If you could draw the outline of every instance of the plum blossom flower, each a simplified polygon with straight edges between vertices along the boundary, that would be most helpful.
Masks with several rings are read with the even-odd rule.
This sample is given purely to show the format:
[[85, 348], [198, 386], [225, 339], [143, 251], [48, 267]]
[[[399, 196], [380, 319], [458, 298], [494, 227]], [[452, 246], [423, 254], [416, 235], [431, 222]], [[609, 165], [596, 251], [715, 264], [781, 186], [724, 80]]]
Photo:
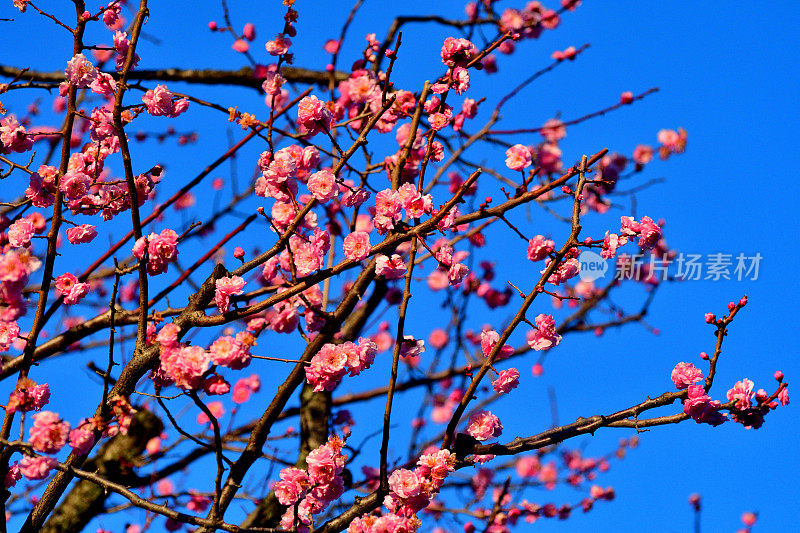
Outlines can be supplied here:
[[252, 393], [260, 391], [260, 380], [258, 375], [254, 374], [246, 378], [239, 379], [234, 385], [231, 401], [238, 404], [242, 404], [247, 402], [252, 394]]
[[160, 352], [161, 369], [177, 386], [186, 389], [196, 389], [202, 387], [203, 382], [202, 377], [211, 365], [210, 355], [200, 346], [183, 346], [182, 347], [164, 350]]
[[277, 35], [275, 39], [267, 42], [265, 46], [266, 50], [270, 55], [275, 56], [279, 56], [287, 53], [288, 50], [292, 43], [290, 39], [285, 37], [283, 33]]
[[155, 275], [163, 273], [167, 271], [169, 263], [174, 262], [177, 258], [178, 251], [177, 246], [178, 235], [174, 230], [168, 229], [164, 229], [160, 234], [152, 233], [147, 237], [142, 237], [135, 242], [133, 249], [134, 256], [142, 260], [146, 249], [148, 256], [148, 261], [147, 270], [150, 275]]
[[97, 69], [88, 60], [83, 54], [77, 54], [69, 61], [65, 71], [65, 75], [68, 82], [74, 86], [79, 88], [86, 87], [96, 79], [97, 75]]
[[165, 116], [173, 118], [188, 110], [189, 101], [185, 98], [173, 102], [174, 96], [165, 85], [158, 84], [154, 90], [148, 90], [145, 94], [142, 99], [149, 113], [153, 116]]
[[690, 363], [681, 362], [676, 365], [671, 374], [671, 378], [678, 389], [684, 389], [693, 384], [703, 379], [703, 375], [702, 372]]
[[[206, 406], [213, 416], [218, 420], [224, 416], [225, 410], [222, 403], [218, 401], [209, 402]], [[211, 420], [205, 412], [202, 412], [197, 415], [196, 420], [199, 425], [210, 424]]]
[[601, 258], [606, 259], [615, 258], [618, 247], [626, 244], [628, 240], [626, 236], [622, 236], [606, 231], [601, 251]]
[[31, 457], [26, 456], [19, 461], [19, 470], [24, 477], [29, 480], [39, 480], [47, 478], [50, 472], [57, 464], [56, 459], [47, 456]]
[[621, 228], [620, 233], [626, 236], [634, 236], [639, 233], [641, 228], [639, 223], [635, 221], [634, 217], [628, 216], [622, 216], [621, 219]]
[[334, 175], [329, 170], [322, 170], [311, 175], [308, 180], [307, 185], [309, 190], [317, 200], [324, 203], [335, 198], [338, 194], [338, 186]]
[[0, 352], [4, 352], [8, 350], [12, 344], [17, 338], [20, 332], [20, 328], [16, 321], [6, 321], [0, 320]]
[[370, 249], [371, 247], [368, 233], [363, 231], [356, 231], [347, 235], [343, 242], [344, 253], [347, 258], [354, 261], [360, 261], [369, 256]]
[[277, 96], [281, 94], [281, 90], [286, 81], [286, 80], [279, 72], [269, 71], [266, 75], [265, 79], [262, 83], [262, 88], [268, 96]]
[[540, 314], [535, 319], [535, 323], [537, 327], [532, 336], [528, 341], [529, 346], [535, 350], [545, 350], [558, 345], [562, 337], [556, 333], [555, 326], [555, 321], [552, 315]]
[[449, 37], [445, 39], [441, 52], [441, 57], [444, 64], [448, 66], [465, 65], [472, 59], [478, 55], [478, 50], [476, 46], [467, 39], [461, 38]]
[[108, 6], [103, 13], [102, 19], [107, 28], [112, 30], [118, 28], [118, 23], [120, 19], [121, 11], [121, 2], [117, 2]]
[[503, 428], [502, 424], [498, 418], [490, 412], [480, 410], [473, 413], [470, 417], [467, 426], [466, 433], [478, 440], [481, 441], [500, 436]]
[[782, 406], [785, 406], [789, 404], [789, 401], [788, 386], [783, 386], [780, 390], [777, 397], [779, 401]]
[[298, 105], [298, 117], [297, 122], [301, 133], [310, 137], [322, 131], [331, 130], [334, 124], [334, 119], [324, 102], [320, 101], [316, 96], [312, 95], [303, 98]]
[[566, 128], [563, 122], [559, 119], [553, 118], [545, 122], [540, 131], [540, 134], [549, 142], [556, 142], [566, 137]]
[[235, 370], [241, 369], [249, 365], [251, 358], [249, 350], [251, 344], [242, 342], [240, 338], [229, 336], [222, 336], [214, 341], [209, 349], [211, 358], [214, 364], [229, 367]]
[[429, 117], [429, 122], [432, 129], [437, 131], [442, 129], [446, 127], [449, 123], [452, 118], [452, 111], [447, 105], [442, 112], [438, 112], [432, 113]]
[[203, 390], [209, 395], [223, 395], [229, 393], [231, 389], [230, 384], [221, 376], [215, 374], [206, 379], [203, 385]]
[[359, 338], [357, 343], [347, 342], [340, 345], [329, 343], [325, 344], [312, 358], [309, 366], [305, 367], [308, 383], [314, 386], [314, 390], [318, 392], [324, 390], [333, 390], [349, 370], [350, 376], [355, 376], [372, 365], [377, 351], [377, 345], [368, 338]]
[[72, 244], [89, 243], [97, 236], [96, 226], [88, 224], [82, 224], [75, 227], [69, 228], [66, 231], [68, 241]]
[[276, 482], [273, 489], [278, 500], [281, 505], [289, 506], [293, 505], [302, 498], [303, 498], [310, 487], [310, 482], [308, 474], [303, 470], [293, 467], [286, 467], [280, 471], [280, 481]]
[[530, 150], [525, 146], [521, 144], [517, 144], [507, 149], [506, 154], [506, 158], [505, 163], [508, 168], [515, 171], [520, 171], [530, 166], [532, 156]]
[[234, 295], [239, 295], [243, 293], [243, 288], [247, 282], [239, 276], [232, 276], [230, 277], [223, 277], [216, 280], [215, 287], [215, 294], [214, 299], [217, 306], [221, 313], [227, 313], [230, 307], [230, 297]]
[[86, 424], [70, 431], [69, 436], [69, 444], [73, 449], [73, 453], [79, 456], [87, 454], [91, 449], [95, 443], [95, 440], [93, 432]]
[[25, 412], [40, 409], [49, 402], [50, 394], [50, 390], [48, 384], [39, 384], [29, 379], [25, 378], [18, 381], [15, 391], [10, 395], [7, 407], [8, 412]]
[[428, 342], [432, 347], [436, 349], [440, 349], [447, 345], [449, 338], [447, 332], [441, 328], [437, 328], [432, 331], [428, 338]]
[[0, 153], [4, 154], [8, 154], [12, 152], [23, 153], [31, 149], [33, 144], [33, 137], [26, 134], [26, 128], [20, 124], [15, 115], [11, 114], [0, 120]]
[[70, 423], [61, 420], [58, 414], [50, 411], [42, 411], [33, 416], [34, 424], [29, 430], [30, 442], [34, 449], [40, 452], [52, 454], [60, 451], [66, 443], [70, 432]]
[[90, 177], [83, 172], [77, 171], [69, 171], [60, 179], [59, 187], [69, 200], [73, 200], [78, 199], [87, 194], [92, 181]]
[[70, 273], [65, 273], [55, 279], [55, 288], [58, 293], [64, 297], [64, 304], [71, 305], [77, 303], [88, 293], [91, 287], [89, 283], [79, 283], [77, 277]]
[[397, 469], [390, 475], [388, 480], [390, 489], [394, 493], [401, 498], [412, 498], [419, 495], [422, 490], [422, 481], [414, 471], [403, 469]]
[[[580, 263], [576, 257], [569, 257], [561, 263], [548, 279], [548, 282], [557, 285], [562, 283], [576, 276], [580, 271]], [[545, 273], [551, 262], [551, 260], [547, 259], [545, 269], [540, 272]]]
[[[493, 329], [489, 329], [487, 330], [483, 330], [480, 335], [480, 343], [483, 356], [488, 358], [500, 339], [500, 335]], [[495, 361], [500, 361], [510, 356], [514, 352], [514, 348], [511, 346], [507, 344], [503, 345], [495, 358]]]
[[405, 262], [401, 256], [397, 254], [393, 254], [391, 257], [381, 254], [376, 257], [376, 266], [375, 271], [377, 276], [385, 276], [387, 280], [398, 279], [403, 277], [406, 272], [406, 267]]
[[535, 262], [546, 258], [551, 253], [554, 251], [555, 244], [553, 240], [545, 239], [545, 237], [540, 234], [529, 240], [526, 257], [530, 260]]
[[431, 480], [438, 488], [450, 472], [455, 470], [456, 455], [445, 449], [441, 449], [430, 453], [424, 454], [418, 459], [416, 471], [417, 475]]
[[639, 224], [639, 229], [641, 236], [638, 245], [644, 250], [649, 250], [655, 247], [662, 236], [662, 231], [659, 225], [657, 224], [651, 219], [645, 215]]
[[325, 390], [333, 390], [346, 373], [346, 367], [348, 359], [346, 352], [338, 346], [333, 344], [327, 343], [321, 348], [318, 353], [313, 356], [309, 365], [305, 367], [306, 374], [309, 384], [313, 385], [315, 393]]
[[450, 285], [455, 287], [459, 285], [469, 272], [469, 270], [467, 266], [461, 263], [453, 263], [448, 270], [448, 278]]
[[638, 145], [634, 150], [632, 155], [634, 162], [640, 165], [644, 165], [648, 163], [652, 160], [653, 156], [653, 147], [646, 145]]
[[706, 395], [705, 390], [701, 385], [690, 385], [688, 388], [688, 396], [684, 403], [684, 412], [698, 423], [707, 423], [714, 426], [719, 425], [727, 420], [726, 416], [718, 411], [720, 405], [720, 401], [713, 401]]
[[727, 391], [727, 399], [731, 401], [735, 400], [735, 408], [742, 410], [752, 407], [752, 403], [754, 383], [746, 378], [735, 383], [734, 387]]
[[17, 248], [25, 246], [29, 243], [35, 232], [34, 223], [27, 217], [16, 220], [9, 228], [7, 232], [9, 244], [13, 247]]
[[504, 394], [509, 392], [518, 386], [520, 373], [516, 368], [511, 368], [500, 372], [499, 377], [492, 382], [492, 386], [495, 392], [499, 394]]

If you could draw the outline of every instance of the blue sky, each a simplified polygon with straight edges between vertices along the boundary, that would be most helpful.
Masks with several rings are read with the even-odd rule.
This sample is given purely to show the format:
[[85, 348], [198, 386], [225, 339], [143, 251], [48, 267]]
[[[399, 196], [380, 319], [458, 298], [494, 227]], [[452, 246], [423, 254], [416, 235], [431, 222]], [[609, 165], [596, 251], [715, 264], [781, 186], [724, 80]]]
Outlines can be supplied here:
[[[572, 335], [548, 357], [543, 377], [532, 379], [529, 359], [519, 363], [524, 382], [511, 398], [491, 409], [504, 419], [504, 438], [537, 433], [550, 425], [549, 387], [555, 388], [561, 422], [621, 409], [670, 389], [669, 372], [678, 361], [699, 363], [698, 352], [713, 350], [714, 336], [702, 316], [708, 311], [721, 315], [728, 303], [748, 294], [750, 304], [737, 316], [726, 339], [712, 396], [721, 400], [735, 381], [748, 377], [770, 392], [774, 388], [773, 371], [781, 369], [791, 383], [800, 370], [794, 311], [800, 302], [789, 248], [796, 227], [793, 157], [797, 154], [798, 72], [796, 48], [800, 7], [795, 1], [725, 5], [696, 2], [603, 2], [588, 0], [574, 13], [563, 15], [561, 27], [535, 41], [520, 42], [514, 56], [498, 58], [499, 74], [473, 76], [472, 93], [489, 99], [474, 124], [486, 119], [493, 102], [534, 71], [548, 65], [552, 51], [591, 43], [585, 54], [540, 79], [507, 105], [499, 129], [535, 127], [559, 113], [566, 121], [615, 103], [622, 91], [642, 92], [656, 86], [661, 91], [634, 105], [570, 128], [561, 146], [566, 164], [604, 148], [629, 154], [637, 144], [655, 144], [658, 129], [684, 127], [690, 136], [686, 152], [665, 162], [655, 161], [630, 185], [661, 177], [664, 181], [636, 194], [637, 214], [666, 219], [665, 237], [672, 248], [688, 253], [762, 254], [761, 269], [757, 281], [690, 281], [662, 286], [646, 319], [658, 335], [637, 324], [596, 337]], [[746, 430], [732, 422], [716, 428], [687, 423], [642, 433], [640, 445], [598, 481], [616, 487], [615, 502], [599, 502], [589, 515], [575, 514], [568, 522], [542, 521], [516, 530], [619, 530], [688, 531], [693, 523], [687, 496], [702, 493], [704, 531], [735, 531], [742, 511], [760, 512], [756, 531], [776, 531], [800, 520], [795, 500], [800, 463], [796, 460], [798, 427], [792, 405], [770, 414], [761, 430]], [[221, 8], [214, 2], [151, 2], [151, 15], [145, 30], [152, 38], [141, 44], [142, 68], [172, 67], [239, 68], [248, 62], [230, 48], [230, 38], [206, 30], [208, 20], [222, 21]], [[167, 165], [166, 191], [176, 189], [243, 133], [218, 114], [194, 107], [175, 127], [201, 133], [197, 144], [176, 150], [174, 140], [134, 145], [134, 157], [144, 169], [159, 161]], [[9, 4], [0, 8], [7, 37], [0, 49], [3, 63], [46, 70], [62, 69], [72, 50], [67, 34], [32, 12], [20, 16]], [[389, 2], [366, 0], [350, 29], [339, 63], [345, 67], [359, 56], [367, 32], [382, 37], [395, 14], [440, 14], [454, 19], [464, 16], [462, 2]], [[328, 60], [321, 45], [337, 35], [351, 5], [345, 1], [297, 1], [300, 18], [295, 46], [296, 65], [321, 68]], [[393, 76], [397, 87], [413, 90], [442, 72], [438, 48], [451, 31], [431, 25], [408, 25]], [[277, 0], [260, 3], [230, 2], [234, 27], [253, 21], [259, 34], [251, 49], [260, 62], [268, 62], [262, 44], [281, 29], [284, 9]], [[487, 236], [518, 249], [496, 259], [498, 278], [529, 288], [535, 276], [516, 237], [499, 229]], [[169, 86], [229, 106], [265, 114], [262, 98], [249, 89]], [[69, 402], [73, 422], [96, 404], [96, 395], [70, 398], [57, 363], [36, 370], [52, 377], [54, 406]], [[437, 301], [422, 297], [411, 300], [409, 331], [426, 338]], [[587, 454], [606, 454], [630, 431], [606, 429], [578, 441]], [[519, 217], [526, 233], [565, 234], [565, 226], [534, 209], [529, 220]], [[617, 228], [618, 216], [629, 214], [629, 204], [604, 217], [589, 214], [583, 227], [594, 237]], [[577, 502], [583, 496], [569, 488], [526, 493], [530, 501]], [[491, 313], [478, 306], [469, 328], [478, 329], [484, 323], [500, 325], [514, 314], [511, 308]], [[249, 146], [235, 162], [240, 184], [248, 179], [261, 146]], [[620, 306], [634, 310], [647, 295], [638, 287], [620, 296]], [[503, 152], [482, 147], [469, 157], [498, 166]], [[189, 218], [208, 214], [209, 186]], [[21, 113], [19, 93], [1, 97], [8, 110]], [[354, 430], [359, 439], [376, 429], [364, 422]], [[373, 145], [380, 158], [394, 149], [388, 142]], [[369, 415], [383, 409], [378, 401], [355, 413]], [[513, 142], [535, 143], [539, 135], [516, 135]], [[33, 46], [14, 46], [35, 32], [39, 37]], [[263, 247], [263, 227], [247, 241]], [[145, 130], [156, 131], [166, 123], [150, 119]], [[110, 43], [108, 34], [99, 30], [89, 37]], [[220, 232], [240, 222], [231, 220], [221, 223]], [[216, 173], [227, 178], [232, 168], [226, 165]], [[268, 401], [270, 379], [265, 379], [264, 401]], [[404, 414], [398, 414], [398, 425], [408, 427]], [[105, 520], [104, 527], [120, 529], [116, 522]], [[488, 181], [487, 194], [500, 194]], [[679, 411], [674, 405], [659, 414]], [[257, 367], [265, 375], [273, 368]], [[550, 312], [545, 304], [537, 312]]]

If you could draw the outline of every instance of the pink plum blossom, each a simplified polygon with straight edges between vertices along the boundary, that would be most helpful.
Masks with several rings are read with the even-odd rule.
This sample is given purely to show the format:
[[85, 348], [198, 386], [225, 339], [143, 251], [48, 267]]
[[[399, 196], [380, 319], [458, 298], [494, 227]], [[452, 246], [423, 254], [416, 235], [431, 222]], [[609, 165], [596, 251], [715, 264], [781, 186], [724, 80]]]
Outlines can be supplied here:
[[319, 100], [316, 96], [312, 95], [303, 98], [298, 105], [298, 117], [297, 122], [301, 133], [310, 137], [322, 132], [333, 128], [334, 121], [332, 115], [323, 102]]
[[88, 425], [84, 425], [70, 431], [69, 436], [69, 443], [73, 450], [73, 453], [79, 456], [85, 455], [90, 451], [94, 444], [95, 440], [93, 432]]
[[338, 195], [338, 186], [334, 175], [329, 170], [322, 170], [311, 175], [308, 180], [307, 185], [309, 190], [317, 200], [324, 203], [333, 199]]
[[265, 47], [268, 53], [273, 56], [279, 56], [285, 54], [288, 50], [291, 45], [291, 40], [285, 37], [284, 34], [278, 34], [275, 39], [267, 42]]
[[26, 456], [21, 459], [19, 463], [19, 470], [24, 477], [29, 480], [39, 480], [47, 478], [50, 472], [57, 464], [56, 459], [46, 456], [32, 457]]
[[500, 436], [503, 428], [502, 424], [498, 418], [490, 412], [480, 410], [473, 413], [468, 420], [466, 431], [469, 435], [480, 441]]
[[233, 276], [229, 277], [223, 277], [215, 281], [215, 292], [214, 299], [217, 306], [221, 313], [227, 313], [230, 307], [230, 296], [239, 295], [243, 293], [243, 289], [246, 283], [244, 279], [238, 276]]
[[222, 336], [214, 341], [209, 349], [211, 358], [214, 364], [229, 367], [236, 370], [241, 369], [249, 365], [251, 358], [249, 351], [249, 344], [243, 343], [239, 338], [230, 336]]
[[201, 388], [203, 383], [202, 377], [211, 365], [210, 355], [200, 346], [183, 346], [160, 351], [161, 368], [169, 379], [173, 381], [177, 387], [185, 389], [194, 389]]
[[688, 390], [688, 396], [684, 403], [684, 412], [698, 423], [707, 423], [714, 426], [718, 425], [726, 421], [727, 417], [718, 411], [720, 405], [720, 401], [713, 401], [706, 394], [704, 388], [700, 385], [689, 385]]
[[0, 352], [4, 352], [8, 350], [12, 344], [17, 338], [20, 332], [20, 328], [16, 321], [6, 321], [0, 320]]
[[369, 234], [363, 231], [355, 231], [355, 232], [348, 234], [343, 241], [343, 248], [345, 256], [349, 259], [355, 261], [360, 261], [369, 256], [371, 245], [369, 239]]
[[529, 240], [526, 257], [530, 260], [535, 262], [546, 258], [551, 253], [554, 251], [555, 244], [553, 240], [545, 239], [545, 237], [540, 234]]
[[464, 65], [474, 58], [478, 53], [477, 47], [467, 39], [449, 37], [445, 39], [441, 52], [441, 57], [444, 64], [449, 66]]
[[59, 276], [55, 279], [55, 288], [58, 293], [64, 297], [64, 304], [71, 305], [77, 303], [90, 291], [90, 284], [78, 282], [78, 278], [70, 273], [66, 273]]
[[703, 379], [703, 375], [701, 371], [694, 366], [694, 364], [681, 362], [676, 365], [671, 374], [671, 378], [678, 389], [684, 389], [693, 384]]
[[518, 386], [519, 380], [519, 371], [515, 368], [511, 368], [500, 372], [499, 377], [492, 382], [492, 386], [495, 392], [499, 394], [506, 394]]
[[752, 407], [752, 403], [754, 383], [746, 378], [735, 383], [734, 387], [727, 391], [727, 399], [730, 401], [735, 401], [735, 408], [742, 410]]
[[70, 425], [68, 422], [61, 420], [57, 413], [49, 411], [42, 411], [32, 416], [34, 421], [33, 425], [29, 430], [30, 442], [34, 449], [40, 452], [52, 454], [60, 451], [66, 443], [70, 432]]
[[556, 142], [566, 137], [566, 128], [563, 122], [559, 119], [553, 118], [545, 122], [540, 131], [540, 134], [549, 142]]
[[556, 333], [555, 326], [555, 321], [552, 315], [540, 314], [535, 319], [535, 323], [537, 327], [532, 338], [528, 340], [529, 346], [535, 350], [545, 350], [558, 345], [562, 337]]
[[419, 495], [422, 490], [422, 481], [413, 470], [399, 469], [392, 472], [388, 479], [390, 490], [401, 498], [412, 498]]
[[505, 163], [508, 168], [515, 171], [520, 171], [530, 166], [531, 164], [531, 152], [527, 147], [521, 144], [517, 144], [507, 149]]
[[69, 228], [66, 231], [68, 241], [72, 244], [89, 243], [97, 236], [96, 226], [88, 224], [82, 224], [75, 227]]
[[186, 98], [174, 101], [174, 95], [169, 91], [165, 85], [158, 84], [154, 90], [148, 90], [145, 94], [142, 99], [149, 113], [154, 116], [165, 116], [173, 118], [176, 117], [187, 110], [189, 102]]
[[381, 254], [376, 257], [376, 275], [380, 276], [384, 276], [389, 280], [402, 278], [405, 274], [406, 270], [406, 266], [405, 262], [401, 256], [397, 254], [393, 254], [391, 257]]
[[83, 54], [77, 54], [69, 61], [65, 71], [65, 75], [68, 82], [74, 86], [79, 88], [86, 87], [96, 79], [97, 75], [97, 69], [87, 59]]
[[144, 256], [146, 249], [148, 256], [148, 261], [147, 270], [150, 275], [155, 275], [163, 273], [167, 271], [169, 263], [174, 262], [177, 258], [178, 251], [177, 246], [178, 235], [174, 230], [168, 229], [164, 229], [160, 234], [152, 233], [147, 237], [142, 237], [135, 242], [133, 249], [134, 256], [141, 260]]
[[17, 248], [25, 246], [29, 243], [35, 232], [35, 229], [33, 223], [28, 217], [17, 219], [8, 229], [7, 232], [9, 244], [13, 247]]

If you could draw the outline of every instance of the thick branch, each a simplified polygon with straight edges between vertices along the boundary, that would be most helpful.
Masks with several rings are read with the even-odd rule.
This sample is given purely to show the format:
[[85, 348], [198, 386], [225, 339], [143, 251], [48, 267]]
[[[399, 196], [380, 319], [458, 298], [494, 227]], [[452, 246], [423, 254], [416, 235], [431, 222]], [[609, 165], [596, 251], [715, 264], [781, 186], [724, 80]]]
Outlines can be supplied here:
[[[168, 81], [208, 85], [228, 85], [248, 87], [260, 90], [263, 80], [255, 77], [253, 69], [249, 67], [244, 67], [238, 70], [190, 69], [173, 68], [149, 70], [133, 70], [128, 75], [128, 79], [132, 81], [151, 81], [168, 82]], [[51, 83], [54, 87], [65, 80], [64, 71], [52, 71], [48, 72], [28, 70], [23, 73], [23, 69], [9, 66], [0, 65], [0, 76], [8, 78], [14, 78], [18, 76], [20, 80], [36, 83]], [[290, 82], [323, 86], [327, 86], [330, 79], [331, 73], [301, 68], [284, 66], [281, 70], [282, 76]], [[334, 72], [333, 76], [337, 82], [348, 78], [347, 74], [342, 72]], [[19, 83], [12, 87], [25, 87], [26, 83]], [[107, 72], [118, 79], [119, 74], [115, 72]]]

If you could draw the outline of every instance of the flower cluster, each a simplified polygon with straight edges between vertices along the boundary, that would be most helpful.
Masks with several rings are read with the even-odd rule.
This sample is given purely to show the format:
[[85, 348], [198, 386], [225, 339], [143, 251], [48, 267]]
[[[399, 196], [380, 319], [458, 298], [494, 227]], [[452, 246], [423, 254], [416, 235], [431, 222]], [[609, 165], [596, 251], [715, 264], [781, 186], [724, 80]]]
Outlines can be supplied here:
[[344, 492], [344, 484], [341, 476], [347, 457], [341, 453], [345, 442], [338, 437], [332, 435], [326, 443], [310, 452], [306, 458], [307, 471], [292, 467], [284, 468], [280, 473], [280, 480], [273, 487], [278, 501], [288, 508], [281, 519], [281, 529], [293, 529], [295, 523], [299, 522], [300, 526], [299, 531], [308, 531], [308, 527], [312, 522], [312, 515], [320, 513]]
[[350, 376], [355, 376], [372, 365], [377, 351], [377, 345], [367, 338], [359, 338], [357, 343], [347, 342], [340, 344], [326, 343], [312, 358], [309, 365], [305, 367], [307, 381], [314, 387], [314, 391], [333, 390], [349, 370]]
[[39, 410], [49, 402], [50, 394], [50, 390], [48, 384], [39, 384], [27, 378], [19, 379], [14, 392], [10, 395], [7, 407], [8, 412], [23, 412], [35, 410]]
[[85, 282], [78, 282], [78, 278], [74, 275], [70, 273], [66, 273], [59, 276], [55, 279], [55, 288], [57, 293], [64, 297], [64, 303], [69, 305], [78, 303], [90, 290], [90, 284]]
[[706, 393], [705, 389], [700, 385], [690, 385], [688, 388], [688, 396], [684, 403], [684, 412], [698, 423], [707, 423], [713, 426], [719, 425], [727, 420], [727, 416], [719, 412], [720, 402], [711, 399]]
[[189, 102], [185, 97], [176, 101], [174, 96], [165, 85], [157, 85], [155, 89], [147, 91], [142, 98], [143, 103], [144, 103], [149, 114], [153, 116], [164, 116], [173, 118], [183, 113], [188, 109]]
[[662, 237], [662, 231], [660, 226], [654, 222], [651, 218], [646, 216], [642, 218], [640, 222], [635, 221], [633, 217], [627, 216], [621, 217], [621, 233], [625, 236], [629, 237], [639, 235], [640, 237], [638, 244], [643, 250], [649, 250], [653, 249]]
[[147, 237], [142, 237], [137, 240], [133, 247], [133, 252], [134, 256], [142, 260], [147, 252], [147, 270], [150, 275], [156, 275], [167, 272], [168, 266], [177, 259], [178, 252], [177, 248], [178, 236], [174, 230], [168, 229], [164, 229], [160, 234], [152, 233]]

